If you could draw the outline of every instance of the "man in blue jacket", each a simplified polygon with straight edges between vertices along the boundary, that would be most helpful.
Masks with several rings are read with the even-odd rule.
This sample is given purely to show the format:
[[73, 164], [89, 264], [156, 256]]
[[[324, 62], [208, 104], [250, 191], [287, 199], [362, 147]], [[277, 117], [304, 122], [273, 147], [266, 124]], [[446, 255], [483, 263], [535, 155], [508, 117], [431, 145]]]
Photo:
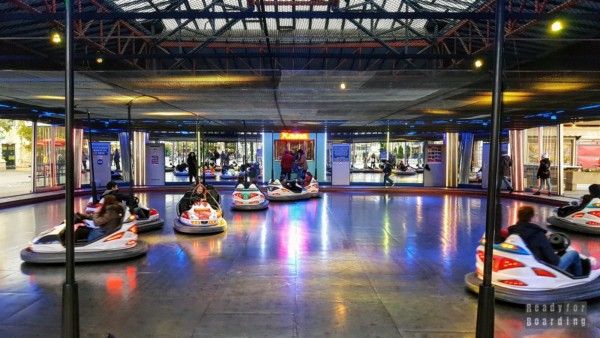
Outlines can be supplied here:
[[517, 214], [518, 222], [509, 227], [509, 233], [519, 235], [523, 240], [528, 248], [538, 260], [542, 261], [557, 267], [562, 270], [570, 273], [575, 276], [582, 276], [582, 266], [579, 254], [576, 250], [567, 250], [562, 256], [558, 256], [555, 252], [552, 246], [546, 236], [547, 231], [543, 229], [539, 226], [530, 222], [534, 215], [534, 209], [529, 206], [524, 206], [519, 209]]

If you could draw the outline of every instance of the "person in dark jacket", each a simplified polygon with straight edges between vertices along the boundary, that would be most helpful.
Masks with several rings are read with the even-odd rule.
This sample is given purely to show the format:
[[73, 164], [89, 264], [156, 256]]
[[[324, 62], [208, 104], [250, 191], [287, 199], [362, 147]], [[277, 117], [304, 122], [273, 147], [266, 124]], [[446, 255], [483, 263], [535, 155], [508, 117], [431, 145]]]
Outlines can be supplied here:
[[501, 159], [501, 169], [502, 181], [507, 187], [507, 188], [511, 194], [514, 190], [510, 179], [511, 175], [512, 160], [508, 153], [504, 152], [503, 153]]
[[109, 181], [106, 186], [106, 190], [102, 193], [102, 198], [106, 198], [109, 195], [115, 196], [118, 201], [121, 202], [125, 202], [128, 207], [132, 208], [136, 206], [134, 201], [129, 195], [121, 193], [117, 184], [117, 183], [113, 181]]
[[579, 205], [569, 205], [561, 207], [557, 211], [557, 215], [560, 217], [565, 217], [575, 212], [583, 210], [592, 200], [596, 198], [600, 198], [600, 184], [593, 184], [588, 187], [589, 193], [583, 196], [582, 197]]
[[287, 179], [285, 180], [290, 180], [291, 178], [292, 167], [294, 162], [294, 156], [287, 150], [285, 150], [284, 153], [281, 158], [281, 169], [280, 180]]
[[546, 236], [547, 231], [543, 229], [539, 226], [530, 222], [534, 215], [534, 209], [529, 206], [520, 207], [517, 214], [518, 222], [508, 228], [510, 235], [515, 234], [520, 236], [523, 240], [528, 248], [538, 260], [557, 267], [562, 270], [570, 273], [575, 276], [580, 276], [583, 274], [581, 260], [578, 252], [574, 250], [568, 250], [561, 256], [557, 255]]
[[387, 186], [388, 181], [392, 187], [394, 184], [394, 182], [390, 177], [392, 173], [392, 167], [388, 160], [383, 160], [384, 165], [383, 163], [384, 182], [383, 180], [384, 186]]
[[198, 180], [198, 162], [196, 156], [194, 152], [190, 152], [188, 155], [186, 162], [188, 167], [188, 171], [189, 181], [191, 184], [194, 180], [197, 184]]
[[550, 179], [550, 172], [551, 162], [548, 157], [548, 153], [544, 153], [540, 162], [537, 173], [537, 177], [540, 181], [538, 191], [533, 194], [535, 195], [539, 195], [545, 183], [547, 185], [548, 195], [552, 195], [551, 194], [552, 187]]

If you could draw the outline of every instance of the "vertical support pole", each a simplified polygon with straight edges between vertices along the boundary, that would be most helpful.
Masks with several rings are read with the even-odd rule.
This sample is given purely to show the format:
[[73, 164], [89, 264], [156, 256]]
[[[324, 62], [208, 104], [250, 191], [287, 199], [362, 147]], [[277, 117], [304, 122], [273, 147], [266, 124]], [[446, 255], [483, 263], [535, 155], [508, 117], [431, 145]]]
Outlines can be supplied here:
[[[315, 165], [314, 176], [315, 179], [318, 183], [318, 134], [320, 133], [316, 132], [315, 135], [315, 148], [313, 153]], [[389, 159], [389, 155], [388, 153], [388, 157]]]
[[[201, 147], [201, 137], [199, 127], [199, 122], [197, 118], [196, 121], [196, 156], [198, 164], [197, 169], [198, 170], [202, 170], [203, 183], [203, 185], [205, 181], [204, 176], [205, 176], [204, 171], [204, 166], [205, 162], [204, 155], [204, 151]], [[198, 172], [195, 174], [197, 174], [194, 178], [196, 184], [198, 183]]]
[[36, 119], [34, 120], [33, 121], [33, 132], [32, 130], [33, 135], [32, 140], [33, 138], [32, 153], [33, 158], [32, 161], [32, 192], [36, 192], [37, 186], [37, 169], [38, 165], [37, 154], [37, 119]]
[[89, 154], [88, 159], [89, 157], [90, 171], [90, 182], [92, 194], [92, 199], [94, 204], [98, 202], [96, 185], [94, 171], [94, 163], [92, 145], [93, 142], [91, 128], [91, 118], [89, 110], [87, 111], [88, 129], [88, 150]]
[[390, 134], [389, 129], [386, 133], [386, 160], [389, 160], [390, 156], [390, 149], [389, 151], [390, 143]]
[[65, 187], [65, 238], [66, 260], [65, 268], [66, 272], [65, 280], [62, 291], [62, 337], [67, 338], [75, 338], [79, 337], [78, 292], [78, 288], [75, 277], [74, 223], [73, 225], [74, 205], [74, 155], [73, 148], [74, 94], [73, 33], [73, 27], [72, 16], [73, 6], [71, 0], [65, 0], [66, 15], [65, 20], [66, 45], [65, 56], [65, 150], [66, 154]]
[[485, 247], [485, 254], [483, 278], [483, 282], [480, 286], [478, 300], [476, 334], [476, 338], [486, 338], [494, 336], [494, 288], [491, 282], [493, 247], [495, 240], [494, 236], [500, 224], [497, 215], [499, 197], [498, 195], [499, 179], [498, 175], [499, 163], [500, 137], [502, 118], [502, 107], [503, 93], [502, 85], [503, 63], [503, 51], [505, 28], [505, 0], [497, 0], [496, 5], [495, 40], [495, 54], [493, 92], [492, 102], [493, 108], [491, 122], [490, 154], [489, 159], [489, 183], [487, 189]]
[[524, 187], [524, 163], [525, 159], [524, 142], [525, 130], [510, 130], [509, 134], [510, 152], [513, 165], [511, 169], [511, 178], [514, 191], [523, 191]]
[[557, 128], [558, 151], [557, 182], [557, 194], [561, 196], [564, 192], [564, 147], [563, 137], [564, 133], [564, 125], [560, 124]]
[[130, 201], [133, 201], [133, 186], [134, 182], [133, 163], [132, 148], [131, 144], [133, 139], [132, 130], [132, 121], [131, 116], [132, 102], [127, 103], [128, 128], [128, 141], [127, 146], [128, 144], [129, 160], [129, 193]]

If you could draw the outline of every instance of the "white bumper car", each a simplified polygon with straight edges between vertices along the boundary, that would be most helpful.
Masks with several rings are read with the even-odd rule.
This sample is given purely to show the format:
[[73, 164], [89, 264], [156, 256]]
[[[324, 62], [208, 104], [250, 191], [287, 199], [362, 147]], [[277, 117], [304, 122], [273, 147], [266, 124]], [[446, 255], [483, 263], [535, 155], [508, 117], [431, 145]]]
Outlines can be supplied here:
[[187, 191], [178, 204], [178, 216], [174, 221], [174, 229], [179, 232], [190, 234], [204, 234], [219, 233], [225, 231], [227, 226], [227, 222], [223, 217], [218, 198], [214, 198], [212, 194], [216, 194], [216, 190], [211, 190], [207, 197], [213, 199], [212, 204], [207, 201], [194, 196], [192, 191]]
[[[494, 287], [496, 298], [507, 302], [519, 304], [576, 301], [591, 299], [600, 296], [600, 269], [592, 270], [590, 259], [580, 254], [584, 275], [580, 277], [576, 277], [551, 265], [538, 261], [529, 250], [522, 239], [517, 235], [512, 234], [508, 237], [504, 243], [494, 245], [492, 269], [492, 283]], [[468, 289], [477, 293], [482, 282], [484, 258], [484, 239], [482, 239], [476, 251], [476, 272], [472, 272], [465, 275], [465, 283]]]
[[301, 187], [294, 181], [289, 182], [284, 185], [278, 180], [274, 180], [269, 183], [267, 187], [267, 199], [270, 201], [288, 201], [303, 200], [312, 198], [315, 192], [310, 192], [305, 188]]
[[553, 226], [576, 232], [586, 233], [587, 234], [600, 235], [600, 198], [594, 198], [581, 210], [576, 209], [567, 215], [562, 217], [558, 216], [558, 210], [555, 210], [555, 214], [547, 219], [547, 222]]
[[238, 184], [233, 192], [232, 197], [233, 197], [232, 208], [234, 210], [245, 210], [249, 211], [258, 210], [263, 210], [268, 208], [269, 201], [265, 197], [255, 184], [249, 184], [247, 188], [244, 184]]
[[[148, 207], [140, 203], [138, 198], [134, 196], [134, 201], [135, 205], [134, 210], [140, 209], [136, 214], [137, 220], [137, 227], [138, 233], [146, 232], [162, 228], [164, 224], [164, 220], [160, 218], [160, 214], [156, 209]], [[87, 213], [94, 213], [99, 210], [103, 203], [105, 199], [101, 199], [98, 203], [94, 204], [92, 198], [90, 198], [86, 206], [85, 211]]]
[[[146, 254], [149, 245], [144, 241], [138, 240], [135, 216], [131, 216], [126, 212], [122, 226], [116, 230], [90, 242], [86, 239], [76, 239], [75, 244], [75, 263], [81, 263], [111, 261], [127, 259], [137, 257]], [[20, 252], [21, 259], [27, 263], [46, 264], [54, 264], [65, 263], [66, 259], [66, 251], [60, 236], [64, 233], [65, 227], [65, 221], [49, 230], [43, 232], [32, 240], [28, 246]], [[85, 221], [84, 225], [88, 227], [94, 227], [93, 221]]]

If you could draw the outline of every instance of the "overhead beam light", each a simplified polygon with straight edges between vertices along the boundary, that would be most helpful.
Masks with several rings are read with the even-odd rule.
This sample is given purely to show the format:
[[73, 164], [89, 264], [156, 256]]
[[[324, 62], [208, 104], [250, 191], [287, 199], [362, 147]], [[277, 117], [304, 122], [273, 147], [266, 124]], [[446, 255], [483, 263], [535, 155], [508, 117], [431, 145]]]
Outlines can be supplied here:
[[345, 90], [346, 89], [346, 85], [343, 81], [341, 84], [340, 82], [340, 89]]
[[482, 59], [476, 59], [474, 62], [474, 66], [476, 69], [480, 69], [483, 65], [484, 64]]
[[96, 58], [96, 63], [98, 64], [102, 64], [103, 62], [103, 57], [99, 56]]
[[556, 20], [552, 22], [550, 26], [550, 31], [554, 33], [558, 33], [559, 32], [564, 28], [562, 23], [560, 20]]
[[50, 42], [56, 45], [58, 45], [62, 43], [62, 35], [58, 32], [51, 32], [50, 37]]

